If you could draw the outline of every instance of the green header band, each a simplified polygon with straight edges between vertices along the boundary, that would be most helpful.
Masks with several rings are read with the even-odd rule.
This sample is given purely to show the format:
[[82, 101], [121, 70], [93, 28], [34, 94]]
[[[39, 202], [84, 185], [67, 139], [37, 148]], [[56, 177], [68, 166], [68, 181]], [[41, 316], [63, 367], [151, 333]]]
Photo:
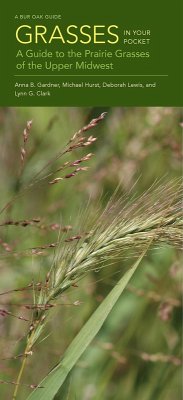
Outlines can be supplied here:
[[79, 0], [73, 4], [56, 1], [45, 5], [44, 1], [26, 3], [22, 1], [12, 2], [11, 7], [5, 3], [1, 12], [1, 83], [0, 102], [1, 106], [150, 106], [182, 106], [181, 84], [182, 80], [181, 71], [181, 2], [171, 3], [155, 1], [150, 3], [144, 0], [137, 2], [116, 1], [112, 3], [94, 0], [90, 3]]

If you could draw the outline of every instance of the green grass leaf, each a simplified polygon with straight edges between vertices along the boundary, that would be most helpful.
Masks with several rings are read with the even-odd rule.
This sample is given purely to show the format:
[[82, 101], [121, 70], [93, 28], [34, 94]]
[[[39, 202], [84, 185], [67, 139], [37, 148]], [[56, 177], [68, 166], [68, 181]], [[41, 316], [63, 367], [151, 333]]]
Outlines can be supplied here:
[[145, 254], [147, 250], [147, 247], [146, 249], [134, 264], [123, 276], [103, 301], [85, 324], [78, 334], [74, 339], [66, 351], [64, 357], [60, 361], [50, 372], [42, 381], [39, 385], [44, 387], [42, 388], [37, 388], [28, 396], [28, 400], [53, 400], [58, 391], [61, 387], [66, 379], [69, 373], [75, 365], [88, 346], [94, 338], [99, 331], [109, 314], [112, 309], [133, 275]]
[[70, 396], [70, 390], [72, 381], [71, 376], [71, 372], [67, 377], [65, 381], [58, 391], [54, 397], [54, 399], [52, 400], [69, 400]]

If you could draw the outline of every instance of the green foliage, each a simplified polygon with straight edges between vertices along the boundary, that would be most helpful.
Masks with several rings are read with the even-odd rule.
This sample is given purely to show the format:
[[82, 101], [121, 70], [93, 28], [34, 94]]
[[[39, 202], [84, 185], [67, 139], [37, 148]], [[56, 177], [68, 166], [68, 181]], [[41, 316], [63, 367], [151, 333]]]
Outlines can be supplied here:
[[[166, 182], [179, 178], [181, 173], [181, 159], [180, 110], [175, 108], [118, 108], [108, 109], [108, 114], [104, 121], [91, 132], [98, 139], [87, 152], [96, 154], [85, 164], [91, 168], [70, 179], [61, 181], [55, 185], [48, 185], [49, 179], [40, 180], [35, 184], [35, 176], [64, 146], [75, 132], [105, 110], [100, 110], [89, 108], [37, 108], [1, 109], [0, 146], [1, 151], [0, 164], [0, 177], [1, 187], [0, 206], [1, 210], [13, 197], [13, 203], [0, 216], [0, 258], [1, 292], [26, 286], [32, 282], [45, 282], [45, 277], [51, 266], [55, 265], [62, 254], [62, 248], [44, 247], [81, 233], [81, 226], [85, 226], [85, 218], [88, 199], [90, 197], [90, 225], [96, 221], [96, 216], [103, 211], [120, 181], [119, 196], [131, 199], [131, 193], [137, 192], [138, 196], [147, 191], [152, 184], [163, 177]], [[150, 251], [103, 325], [98, 334], [77, 363], [73, 371], [67, 400], [79, 399], [86, 400], [121, 400], [121, 392], [124, 400], [167, 400], [178, 399], [181, 394], [180, 364], [181, 360], [181, 257], [179, 252], [173, 245], [157, 247]], [[105, 268], [93, 270], [75, 285], [65, 292], [51, 311], [52, 318], [47, 318], [47, 323], [33, 350], [33, 355], [28, 357], [22, 381], [26, 385], [37, 384], [50, 371], [92, 314], [132, 263], [133, 252], [126, 250], [121, 260], [107, 266], [107, 258], [104, 263]], [[1, 359], [24, 353], [25, 341], [20, 340], [28, 331], [29, 323], [8, 316], [1, 318], [1, 329], [0, 346], [2, 350]], [[12, 292], [1, 297], [1, 308], [6, 309], [14, 314], [32, 319], [33, 312], [23, 308], [22, 304], [33, 304], [32, 290], [18, 292]], [[13, 360], [1, 361], [1, 381], [15, 382], [22, 358]], [[60, 167], [63, 162], [74, 161], [86, 155], [85, 148], [73, 150], [71, 157], [66, 153], [62, 162], [58, 159], [48, 166], [45, 175]], [[22, 134], [27, 122], [33, 122], [26, 148], [26, 158], [22, 173], [20, 156], [23, 139]], [[15, 385], [1, 383], [0, 397], [8, 399]], [[27, 220], [31, 221], [36, 218], [41, 219], [39, 223], [34, 222], [27, 226], [3, 225], [8, 220], [18, 221]], [[30, 387], [21, 385], [19, 389], [18, 399], [25, 399], [31, 391]], [[149, 201], [144, 207], [144, 225], [148, 222]], [[160, 195], [160, 204], [169, 205], [169, 195], [166, 199], [162, 191]], [[71, 230], [59, 233], [58, 226], [72, 226]], [[128, 219], [134, 222], [134, 214], [132, 209]], [[34, 287], [35, 302], [39, 294]], [[24, 190], [33, 180], [35, 185]], [[75, 245], [68, 242], [68, 250]], [[51, 178], [62, 176], [58, 173]]]
[[30, 400], [50, 400], [54, 398], [60, 387], [64, 382], [70, 372], [78, 360], [99, 331], [106, 319], [108, 315], [112, 309], [128, 283], [130, 279], [136, 270], [146, 252], [146, 249], [132, 267], [125, 274], [115, 286], [108, 295], [103, 301], [85, 324], [73, 341], [67, 350], [64, 356], [59, 363], [40, 384], [40, 386], [44, 387], [40, 390], [38, 387], [29, 397]]

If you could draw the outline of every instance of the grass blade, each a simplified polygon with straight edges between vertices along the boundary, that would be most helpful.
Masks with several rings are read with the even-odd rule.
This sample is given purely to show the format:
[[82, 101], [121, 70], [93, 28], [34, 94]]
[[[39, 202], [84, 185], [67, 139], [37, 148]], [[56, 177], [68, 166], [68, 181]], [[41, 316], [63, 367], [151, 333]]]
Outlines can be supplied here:
[[119, 281], [92, 315], [78, 334], [74, 339], [66, 351], [64, 356], [62, 360], [51, 371], [42, 381], [39, 385], [44, 387], [42, 388], [37, 388], [29, 395], [28, 400], [52, 400], [64, 382], [67, 377], [69, 373], [77, 362], [88, 346], [94, 338], [100, 329], [120, 296], [143, 258], [147, 250], [147, 247], [138, 259], [133, 265], [124, 275]]

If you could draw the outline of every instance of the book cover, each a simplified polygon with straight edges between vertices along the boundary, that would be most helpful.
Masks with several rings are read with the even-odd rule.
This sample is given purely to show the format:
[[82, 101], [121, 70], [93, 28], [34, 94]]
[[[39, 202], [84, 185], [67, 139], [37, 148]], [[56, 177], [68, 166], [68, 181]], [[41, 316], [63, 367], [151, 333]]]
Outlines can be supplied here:
[[176, 400], [181, 399], [182, 331], [182, 258], [181, 254], [182, 236], [181, 175], [182, 155], [181, 135], [182, 125], [181, 2], [177, 0], [174, 4], [162, 2], [93, 1], [88, 3], [78, 0], [77, 4], [59, 1], [3, 4], [0, 19], [1, 72], [0, 111], [0, 274], [0, 344], [1, 352], [0, 395], [1, 399], [58, 400]]

